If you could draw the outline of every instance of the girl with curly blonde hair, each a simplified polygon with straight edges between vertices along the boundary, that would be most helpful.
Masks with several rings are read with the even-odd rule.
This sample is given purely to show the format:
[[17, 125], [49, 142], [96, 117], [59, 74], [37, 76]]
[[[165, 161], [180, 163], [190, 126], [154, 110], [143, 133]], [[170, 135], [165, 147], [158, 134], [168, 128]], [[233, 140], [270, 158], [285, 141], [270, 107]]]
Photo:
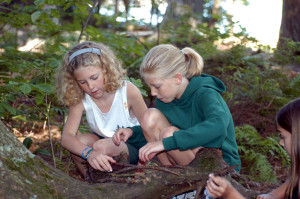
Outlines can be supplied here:
[[[130, 163], [135, 164], [138, 162], [138, 149], [136, 143], [133, 147], [132, 143], [136, 142], [135, 138], [129, 140], [116, 146], [112, 141], [112, 137], [115, 131], [121, 127], [130, 127], [139, 124], [139, 120], [147, 109], [147, 107], [138, 88], [130, 82], [125, 80], [126, 71], [122, 68], [121, 64], [110, 48], [103, 44], [87, 41], [76, 45], [65, 55], [62, 66], [58, 70], [56, 82], [57, 84], [57, 93], [59, 98], [65, 105], [69, 107], [69, 115], [63, 130], [61, 141], [62, 146], [71, 152], [73, 160], [83, 177], [86, 177], [87, 162], [95, 169], [102, 171], [112, 171], [111, 163], [116, 163], [112, 156], [118, 156], [122, 152], [129, 154]], [[92, 133], [77, 134], [81, 119], [84, 112], [89, 126]], [[138, 138], [140, 146], [146, 143], [143, 139]]]

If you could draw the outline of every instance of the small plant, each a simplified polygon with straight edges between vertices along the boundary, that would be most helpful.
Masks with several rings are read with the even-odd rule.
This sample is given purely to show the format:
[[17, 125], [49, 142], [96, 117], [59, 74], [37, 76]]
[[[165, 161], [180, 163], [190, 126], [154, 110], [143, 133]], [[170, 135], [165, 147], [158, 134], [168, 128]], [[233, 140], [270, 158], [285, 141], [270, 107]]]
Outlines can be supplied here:
[[[23, 140], [23, 144], [27, 149], [31, 149], [30, 148], [33, 143], [33, 140], [29, 137], [27, 137]], [[50, 155], [50, 153], [45, 149], [37, 149], [33, 151], [33, 154], [37, 154]]]
[[249, 125], [242, 125], [244, 126], [239, 126], [235, 128], [236, 133], [236, 137], [238, 144], [238, 148], [242, 163], [242, 173], [246, 173], [250, 175], [250, 178], [255, 181], [266, 182], [277, 182], [276, 174], [273, 172], [273, 168], [268, 159], [268, 157], [272, 156], [278, 159], [282, 159], [282, 166], [290, 166], [290, 160], [289, 156], [285, 150], [281, 147], [275, 139], [270, 137], [266, 138], [261, 137], [257, 131], [253, 126]]
[[300, 63], [300, 54], [299, 56], [300, 48], [300, 42], [296, 42], [290, 39], [283, 39], [283, 40], [280, 46], [276, 49], [274, 53], [274, 58], [277, 60], [275, 61], [283, 65], [296, 63]]

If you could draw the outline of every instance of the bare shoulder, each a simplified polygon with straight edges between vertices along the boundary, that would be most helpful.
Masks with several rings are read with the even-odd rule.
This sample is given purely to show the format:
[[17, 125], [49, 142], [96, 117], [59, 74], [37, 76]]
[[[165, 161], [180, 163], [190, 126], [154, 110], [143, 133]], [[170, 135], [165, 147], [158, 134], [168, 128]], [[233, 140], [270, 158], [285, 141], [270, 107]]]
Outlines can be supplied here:
[[82, 102], [79, 102], [79, 103], [72, 105], [69, 107], [69, 114], [76, 113], [74, 114], [82, 113], [84, 110], [84, 106]]
[[141, 95], [141, 94], [139, 90], [133, 83], [129, 82], [127, 82], [127, 94], [128, 98], [133, 98], [142, 96]]
[[143, 114], [147, 109], [147, 107], [142, 95], [139, 89], [133, 84], [129, 82], [127, 84], [127, 99], [129, 108], [138, 119], [140, 121], [141, 118]]

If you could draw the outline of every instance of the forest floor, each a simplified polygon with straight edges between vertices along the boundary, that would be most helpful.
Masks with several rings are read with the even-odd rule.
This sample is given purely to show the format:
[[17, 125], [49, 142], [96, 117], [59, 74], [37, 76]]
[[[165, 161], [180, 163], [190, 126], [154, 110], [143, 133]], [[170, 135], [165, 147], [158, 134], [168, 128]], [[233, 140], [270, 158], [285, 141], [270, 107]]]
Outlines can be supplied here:
[[[54, 125], [50, 126], [52, 145], [49, 138], [48, 127], [45, 128], [44, 124], [40, 122], [31, 123], [33, 122], [22, 123], [13, 121], [7, 124], [22, 143], [26, 137], [30, 137], [33, 141], [33, 143], [30, 148], [30, 151], [34, 152], [37, 148], [45, 149], [51, 153], [52, 150], [51, 145], [53, 146], [55, 157], [55, 161], [56, 167], [69, 175], [74, 178], [82, 181], [84, 180], [77, 171], [75, 166], [72, 161], [68, 152], [62, 148], [60, 144], [61, 132], [59, 125]], [[267, 137], [276, 132], [275, 126], [273, 121], [275, 115], [263, 116], [257, 112], [261, 106], [260, 104], [251, 103], [251, 104], [243, 103], [245, 104], [238, 104], [230, 107], [235, 124], [236, 125], [249, 124], [257, 128], [263, 137]], [[275, 172], [278, 180], [278, 184], [249, 182], [246, 187], [253, 190], [263, 192], [268, 192], [269, 190], [274, 188], [286, 180], [288, 174], [286, 169], [281, 169], [281, 161], [275, 158], [270, 157], [271, 164], [274, 168], [274, 172]], [[36, 154], [39, 156], [51, 165], [54, 165], [53, 159], [51, 155]]]

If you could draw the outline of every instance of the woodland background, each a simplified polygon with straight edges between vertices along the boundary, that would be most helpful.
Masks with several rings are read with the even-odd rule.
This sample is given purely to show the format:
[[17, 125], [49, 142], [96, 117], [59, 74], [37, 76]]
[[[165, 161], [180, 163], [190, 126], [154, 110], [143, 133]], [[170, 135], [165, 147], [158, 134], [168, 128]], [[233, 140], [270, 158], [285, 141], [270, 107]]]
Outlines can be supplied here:
[[[77, 179], [82, 180], [78, 174], [71, 160], [68, 152], [61, 147], [59, 142], [63, 125], [68, 114], [68, 109], [58, 102], [54, 85], [54, 77], [56, 69], [61, 63], [62, 58], [69, 49], [79, 41], [88, 40], [103, 42], [112, 48], [127, 70], [128, 78], [139, 87], [148, 105], [155, 106], [154, 101], [150, 94], [149, 89], [139, 76], [138, 69], [144, 55], [155, 45], [165, 43], [170, 43], [182, 48], [188, 46], [194, 48], [205, 60], [204, 72], [218, 77], [227, 85], [227, 90], [223, 96], [231, 111], [235, 122], [237, 140], [242, 163], [241, 174], [250, 181], [267, 184], [266, 186], [280, 184], [288, 178], [289, 158], [287, 154], [278, 144], [279, 139], [274, 124], [274, 117], [278, 109], [291, 100], [300, 96], [300, 14], [300, 3], [296, 0], [283, 0], [282, 20], [278, 44], [276, 48], [259, 45], [257, 40], [249, 36], [243, 27], [239, 33], [233, 32], [233, 27], [240, 25], [233, 21], [231, 16], [220, 5], [220, 0], [151, 0], [153, 16], [163, 16], [163, 21], [154, 25], [128, 18], [130, 8], [139, 6], [143, 1], [139, 0], [108, 1], [102, 0], [91, 1], [83, 0], [68, 1], [64, 0], [7, 0], [0, 3], [0, 114], [1, 120], [28, 149], [60, 170]], [[159, 4], [168, 2], [167, 12], [163, 15], [157, 10]], [[101, 8], [112, 10], [114, 14], [110, 16], [98, 14]], [[89, 131], [84, 118], [78, 132], [85, 133]], [[121, 4], [125, 6], [125, 12], [118, 11]], [[122, 17], [126, 22], [117, 22], [117, 17]], [[30, 48], [24, 48], [34, 43]]]

